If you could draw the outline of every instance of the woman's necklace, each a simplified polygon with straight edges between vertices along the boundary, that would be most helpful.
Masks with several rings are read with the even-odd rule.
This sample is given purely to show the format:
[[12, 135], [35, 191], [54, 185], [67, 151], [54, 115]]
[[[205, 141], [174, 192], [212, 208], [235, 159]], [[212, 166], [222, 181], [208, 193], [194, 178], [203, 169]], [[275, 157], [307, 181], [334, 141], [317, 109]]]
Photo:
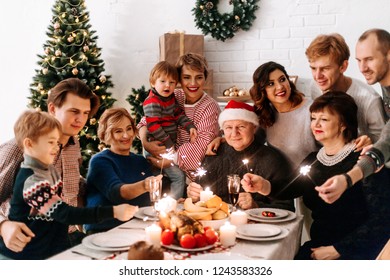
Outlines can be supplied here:
[[355, 149], [356, 145], [352, 142], [350, 142], [343, 146], [343, 147], [339, 152], [334, 155], [327, 155], [324, 147], [321, 148], [317, 154], [317, 158], [323, 165], [328, 166], [332, 166], [342, 161], [343, 160]]

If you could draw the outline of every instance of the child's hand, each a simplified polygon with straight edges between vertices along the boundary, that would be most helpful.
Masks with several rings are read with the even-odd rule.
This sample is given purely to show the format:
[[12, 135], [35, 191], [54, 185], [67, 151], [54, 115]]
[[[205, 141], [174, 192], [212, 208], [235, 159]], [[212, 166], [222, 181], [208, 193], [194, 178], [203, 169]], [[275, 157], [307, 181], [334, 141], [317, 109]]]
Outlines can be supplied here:
[[195, 142], [198, 135], [197, 134], [197, 130], [195, 128], [191, 128], [190, 131], [190, 143], [194, 143]]
[[121, 221], [127, 221], [131, 219], [138, 210], [138, 206], [134, 206], [127, 204], [121, 204], [113, 207], [114, 217], [115, 218]]

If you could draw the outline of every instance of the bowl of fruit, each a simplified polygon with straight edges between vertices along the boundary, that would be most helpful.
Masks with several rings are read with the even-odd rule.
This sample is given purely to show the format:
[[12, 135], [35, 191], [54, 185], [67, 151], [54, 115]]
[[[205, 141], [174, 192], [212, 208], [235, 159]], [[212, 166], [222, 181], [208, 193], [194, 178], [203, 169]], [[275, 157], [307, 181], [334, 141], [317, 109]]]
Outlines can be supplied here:
[[198, 221], [182, 213], [169, 212], [171, 213], [160, 215], [160, 224], [163, 230], [161, 236], [161, 245], [169, 249], [181, 251], [201, 251], [211, 249], [218, 240], [218, 233], [211, 227], [205, 227]]
[[217, 230], [228, 220], [229, 214], [229, 207], [227, 203], [223, 201], [219, 196], [215, 195], [206, 201], [199, 201], [194, 204], [191, 198], [187, 198], [184, 202], [184, 209], [182, 212], [186, 215], [193, 218], [201, 223], [205, 227], [211, 227], [215, 230]]

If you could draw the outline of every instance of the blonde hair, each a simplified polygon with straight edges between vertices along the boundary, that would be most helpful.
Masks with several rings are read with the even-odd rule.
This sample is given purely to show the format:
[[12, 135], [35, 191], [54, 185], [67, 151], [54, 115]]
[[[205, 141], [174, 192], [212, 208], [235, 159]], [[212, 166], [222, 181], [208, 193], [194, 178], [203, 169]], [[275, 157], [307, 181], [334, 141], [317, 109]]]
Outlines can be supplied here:
[[350, 55], [350, 50], [344, 39], [339, 33], [333, 33], [328, 35], [319, 35], [314, 39], [306, 50], [305, 54], [310, 61], [319, 57], [329, 55], [340, 67], [344, 61], [349, 59]]
[[97, 131], [100, 141], [108, 145], [112, 139], [113, 134], [112, 133], [113, 130], [123, 118], [127, 118], [130, 120], [132, 128], [137, 136], [138, 132], [134, 120], [131, 116], [128, 111], [124, 108], [109, 108], [111, 109], [106, 109], [99, 119], [98, 131]]
[[162, 75], [165, 75], [170, 78], [176, 81], [177, 84], [179, 77], [177, 69], [172, 65], [166, 61], [161, 61], [155, 65], [151, 71], [149, 79], [149, 81], [151, 85], [155, 83], [158, 78]]
[[62, 134], [62, 127], [60, 122], [54, 117], [49, 114], [50, 113], [34, 110], [27, 110], [21, 114], [17, 120], [14, 126], [14, 132], [16, 141], [19, 147], [23, 150], [23, 143], [24, 139], [28, 138], [35, 142], [37, 141], [39, 137], [43, 136], [56, 129]]

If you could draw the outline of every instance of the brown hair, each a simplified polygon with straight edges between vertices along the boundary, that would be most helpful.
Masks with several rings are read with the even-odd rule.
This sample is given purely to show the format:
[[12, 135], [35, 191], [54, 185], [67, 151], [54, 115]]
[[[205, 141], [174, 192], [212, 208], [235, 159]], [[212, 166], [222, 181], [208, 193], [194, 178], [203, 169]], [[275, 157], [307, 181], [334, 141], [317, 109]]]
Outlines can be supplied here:
[[288, 74], [283, 66], [275, 62], [271, 61], [259, 66], [255, 71], [253, 75], [253, 85], [250, 90], [251, 97], [254, 102], [255, 112], [259, 118], [259, 122], [260, 126], [265, 127], [271, 127], [275, 123], [276, 119], [275, 112], [270, 101], [267, 96], [266, 90], [265, 88], [269, 81], [269, 77], [272, 72], [276, 70], [281, 70], [288, 80], [291, 88], [291, 93], [289, 99], [292, 103], [292, 107], [299, 105], [303, 99], [303, 94], [299, 92], [296, 88], [295, 84], [291, 81]]
[[92, 117], [98, 110], [100, 105], [99, 97], [91, 91], [91, 89], [84, 82], [77, 78], [69, 78], [64, 80], [63, 80], [51, 89], [48, 95], [47, 104], [51, 103], [56, 107], [61, 108], [65, 101], [67, 94], [70, 93], [74, 94], [81, 98], [85, 99], [89, 99], [90, 101], [91, 110], [88, 117]]
[[124, 118], [128, 118], [135, 133], [136, 136], [138, 132], [136, 128], [135, 122], [129, 113], [125, 108], [109, 108], [111, 109], [106, 109], [101, 116], [99, 120], [98, 130], [97, 133], [100, 140], [102, 142], [109, 144], [112, 138], [112, 131], [120, 121]]
[[375, 29], [370, 29], [366, 31], [359, 37], [358, 42], [364, 41], [366, 39], [372, 34], [375, 36], [376, 36], [380, 50], [382, 53], [382, 54], [386, 56], [390, 49], [390, 33], [385, 30], [381, 29], [379, 29], [373, 28]]
[[60, 122], [54, 117], [49, 114], [50, 113], [34, 110], [27, 110], [21, 114], [17, 120], [14, 126], [14, 132], [16, 141], [19, 147], [23, 150], [23, 143], [24, 139], [28, 138], [35, 142], [37, 141], [39, 137], [43, 136], [56, 129], [58, 130], [61, 135], [62, 129]]
[[326, 35], [325, 34], [317, 36], [311, 43], [307, 49], [305, 53], [309, 61], [310, 61], [319, 57], [329, 55], [340, 67], [344, 61], [349, 59], [350, 55], [350, 50], [344, 39], [341, 35], [337, 33]]
[[149, 79], [150, 84], [154, 84], [158, 78], [162, 75], [166, 75], [166, 76], [171, 78], [177, 82], [178, 82], [179, 77], [177, 69], [167, 61], [161, 61], [155, 65], [151, 71]]
[[343, 131], [343, 135], [347, 143], [357, 138], [358, 133], [357, 106], [354, 100], [351, 96], [344, 92], [340, 91], [330, 91], [323, 94], [315, 99], [310, 107], [310, 113], [314, 112], [318, 112], [322, 111], [326, 109], [327, 110], [334, 115], [338, 116], [340, 123], [345, 126], [345, 130]]
[[188, 53], [179, 57], [179, 58], [176, 64], [176, 67], [179, 74], [179, 77], [181, 77], [181, 74], [183, 66], [188, 66], [192, 69], [204, 73], [205, 79], [207, 79], [208, 75], [208, 65], [206, 59], [202, 56], [198, 54], [194, 53]]

